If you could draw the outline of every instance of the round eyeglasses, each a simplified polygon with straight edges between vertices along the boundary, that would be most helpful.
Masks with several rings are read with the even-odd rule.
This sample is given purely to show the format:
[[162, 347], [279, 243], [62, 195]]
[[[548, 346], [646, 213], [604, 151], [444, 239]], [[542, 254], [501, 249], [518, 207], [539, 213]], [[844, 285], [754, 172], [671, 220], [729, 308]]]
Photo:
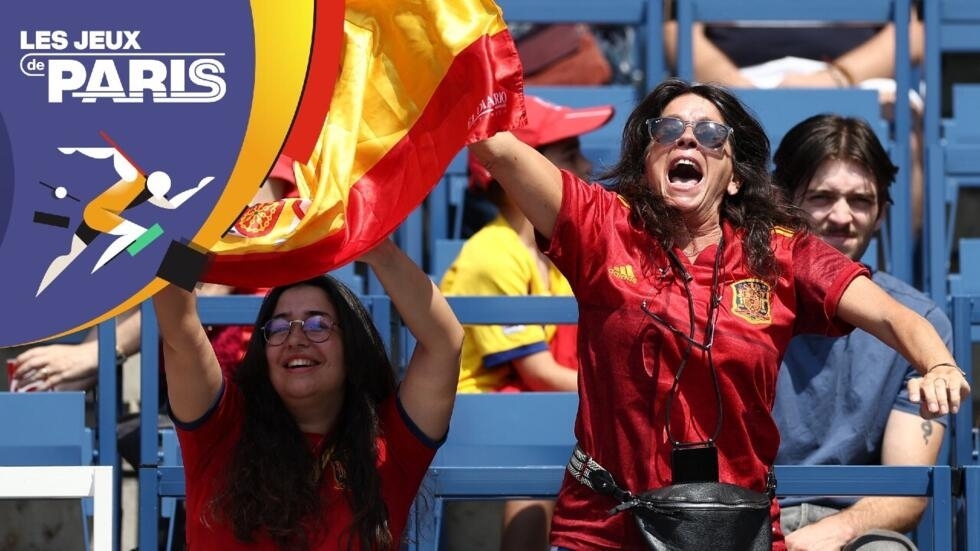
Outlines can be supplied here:
[[692, 127], [694, 136], [698, 143], [705, 148], [715, 150], [721, 148], [733, 132], [732, 128], [722, 123], [711, 121], [685, 121], [673, 117], [652, 118], [646, 121], [646, 126], [649, 137], [658, 143], [664, 145], [671, 144], [680, 139], [688, 125]]
[[318, 343], [327, 341], [332, 333], [339, 324], [327, 316], [321, 315], [314, 315], [304, 320], [288, 320], [281, 318], [270, 319], [262, 328], [263, 336], [269, 345], [276, 346], [284, 344], [292, 330], [293, 324], [299, 324], [305, 335], [310, 341]]

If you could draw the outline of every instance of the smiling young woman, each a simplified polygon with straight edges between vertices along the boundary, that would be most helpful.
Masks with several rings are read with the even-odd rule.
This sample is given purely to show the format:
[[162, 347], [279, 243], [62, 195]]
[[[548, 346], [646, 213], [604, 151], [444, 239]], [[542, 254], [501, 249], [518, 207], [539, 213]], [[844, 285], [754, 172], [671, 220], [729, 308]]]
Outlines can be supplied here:
[[167, 287], [153, 298], [162, 337], [171, 413], [178, 431], [187, 481], [187, 540], [191, 548], [273, 550], [398, 549], [410, 506], [433, 455], [445, 436], [455, 396], [463, 331], [449, 307], [427, 276], [389, 240], [360, 258], [371, 266], [417, 342], [403, 381], [397, 386], [383, 343], [364, 306], [347, 287], [327, 275], [272, 289], [263, 301], [245, 357], [232, 374], [223, 375], [198, 319], [193, 295], [177, 287]]

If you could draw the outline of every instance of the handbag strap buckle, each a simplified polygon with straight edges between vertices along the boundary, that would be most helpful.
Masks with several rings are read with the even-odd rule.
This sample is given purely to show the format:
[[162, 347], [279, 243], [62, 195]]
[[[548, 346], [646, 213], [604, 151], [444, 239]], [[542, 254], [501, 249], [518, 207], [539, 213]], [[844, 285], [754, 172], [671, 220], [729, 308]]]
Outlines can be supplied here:
[[628, 491], [624, 490], [618, 486], [612, 475], [587, 454], [586, 454], [577, 443], [565, 469], [577, 480], [599, 494], [610, 496], [621, 502], [626, 502], [632, 499], [633, 495]]

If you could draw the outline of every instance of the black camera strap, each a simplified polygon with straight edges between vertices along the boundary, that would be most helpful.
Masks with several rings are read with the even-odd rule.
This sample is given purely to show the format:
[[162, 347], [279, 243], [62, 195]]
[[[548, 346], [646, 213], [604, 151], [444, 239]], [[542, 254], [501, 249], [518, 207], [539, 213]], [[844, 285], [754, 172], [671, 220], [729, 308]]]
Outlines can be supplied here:
[[[724, 234], [722, 234], [716, 251], [713, 268], [711, 290], [704, 339], [703, 343], [696, 340], [696, 321], [694, 300], [689, 283], [694, 279], [687, 271], [672, 248], [667, 248], [667, 254], [670, 259], [673, 269], [682, 282], [687, 297], [689, 320], [688, 332], [684, 333], [662, 317], [648, 309], [646, 299], [642, 302], [641, 309], [647, 316], [656, 321], [687, 343], [668, 395], [665, 410], [667, 436], [675, 449], [709, 446], [713, 447], [720, 433], [723, 421], [723, 412], [720, 385], [712, 354], [713, 341], [719, 308], [722, 297], [720, 286], [720, 270], [725, 244]], [[706, 441], [682, 442], [674, 438], [671, 423], [672, 407], [678, 390], [680, 379], [684, 372], [694, 348], [701, 350], [705, 355], [712, 377], [717, 406], [717, 419], [715, 428], [711, 436]]]

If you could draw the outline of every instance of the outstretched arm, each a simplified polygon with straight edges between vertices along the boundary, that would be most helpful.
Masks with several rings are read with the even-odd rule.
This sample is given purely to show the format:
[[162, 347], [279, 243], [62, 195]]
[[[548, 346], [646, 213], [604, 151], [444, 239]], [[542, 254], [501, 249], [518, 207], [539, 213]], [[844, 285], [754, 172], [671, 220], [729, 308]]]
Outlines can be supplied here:
[[169, 285], [152, 297], [163, 346], [163, 355], [171, 412], [176, 419], [186, 422], [192, 422], [201, 418], [215, 401], [222, 384], [222, 373], [214, 352], [199, 318], [196, 307], [196, 298], [194, 294], [173, 285]]
[[562, 200], [562, 177], [558, 168], [536, 150], [518, 139], [509, 132], [501, 132], [486, 140], [470, 144], [469, 149], [482, 163], [531, 222], [535, 229], [546, 238], [550, 238]]
[[438, 440], [446, 434], [454, 402], [459, 375], [463, 330], [444, 297], [421, 269], [390, 240], [386, 240], [358, 259], [371, 266], [400, 315], [417, 342], [400, 387], [400, 400], [407, 413], [418, 427], [431, 439]]
[[908, 387], [911, 401], [922, 405], [921, 413], [926, 419], [958, 411], [960, 402], [970, 394], [970, 387], [947, 347], [932, 325], [923, 317], [898, 302], [865, 276], [854, 279], [844, 292], [838, 306], [838, 316], [845, 321], [870, 333], [900, 353], [923, 377], [910, 380]]

